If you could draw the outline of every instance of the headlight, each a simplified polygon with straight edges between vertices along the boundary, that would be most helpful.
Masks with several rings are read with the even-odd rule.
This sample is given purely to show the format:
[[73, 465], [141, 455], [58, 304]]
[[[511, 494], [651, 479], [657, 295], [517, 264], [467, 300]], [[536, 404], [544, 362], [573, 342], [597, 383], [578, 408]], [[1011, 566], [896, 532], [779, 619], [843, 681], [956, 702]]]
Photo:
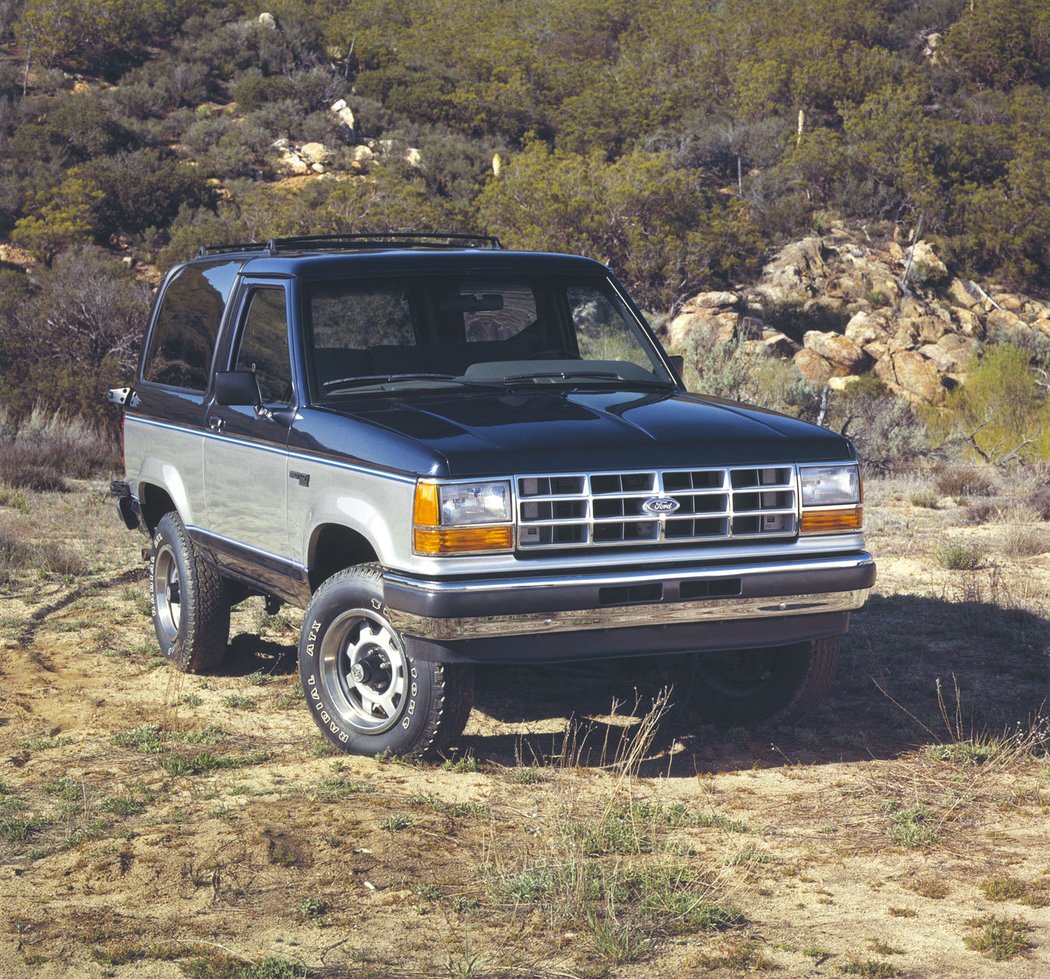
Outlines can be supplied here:
[[511, 491], [509, 481], [439, 486], [440, 522], [442, 526], [456, 526], [486, 524], [505, 522], [512, 519]]
[[416, 553], [428, 555], [450, 555], [460, 553], [513, 550], [513, 506], [510, 482], [504, 481], [444, 484], [420, 481], [416, 487], [414, 511], [413, 548]]
[[842, 466], [800, 467], [802, 502], [804, 507], [851, 504], [860, 503], [860, 480], [857, 465]]

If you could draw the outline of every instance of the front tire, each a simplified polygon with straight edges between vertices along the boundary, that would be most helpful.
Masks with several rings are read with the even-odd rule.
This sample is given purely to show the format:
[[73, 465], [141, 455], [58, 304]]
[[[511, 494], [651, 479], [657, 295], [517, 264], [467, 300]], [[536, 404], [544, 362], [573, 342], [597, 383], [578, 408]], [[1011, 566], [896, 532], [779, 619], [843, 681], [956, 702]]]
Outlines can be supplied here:
[[691, 700], [702, 720], [725, 725], [750, 725], [768, 722], [795, 723], [809, 714], [824, 697], [832, 685], [839, 652], [838, 637], [831, 637], [798, 643], [790, 646], [696, 654], [693, 661]]
[[162, 517], [155, 530], [149, 565], [151, 615], [163, 655], [180, 672], [198, 673], [215, 669], [221, 664], [228, 647], [230, 620], [230, 603], [225, 584], [220, 575], [200, 558], [177, 513], [169, 512]]
[[368, 755], [389, 754], [407, 757], [434, 755], [448, 748], [462, 732], [473, 702], [474, 676], [472, 667], [417, 660], [408, 652], [400, 636], [386, 618], [380, 568], [375, 565], [363, 565], [343, 570], [322, 583], [306, 611], [299, 648], [299, 675], [312, 716], [326, 739], [345, 752]]

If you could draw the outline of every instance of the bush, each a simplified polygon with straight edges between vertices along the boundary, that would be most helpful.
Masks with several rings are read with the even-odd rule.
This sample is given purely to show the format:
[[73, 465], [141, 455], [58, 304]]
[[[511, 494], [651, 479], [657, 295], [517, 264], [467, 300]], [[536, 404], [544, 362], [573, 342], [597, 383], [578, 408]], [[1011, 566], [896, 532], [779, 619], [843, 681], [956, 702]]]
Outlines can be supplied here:
[[942, 496], [950, 496], [956, 500], [966, 497], [994, 495], [1002, 482], [985, 469], [975, 466], [958, 466], [940, 468], [935, 474], [935, 485]]
[[965, 384], [949, 393], [944, 414], [930, 418], [941, 438], [956, 440], [966, 446], [970, 452], [986, 462], [1000, 463], [1016, 460], [1044, 459], [1050, 457], [1050, 407], [1031, 367], [1031, 354], [1023, 349], [1007, 344], [985, 348], [977, 360], [967, 368]]
[[149, 288], [135, 281], [129, 269], [95, 246], [81, 246], [60, 254], [51, 268], [38, 271], [32, 292], [22, 294], [20, 306], [0, 312], [0, 383], [0, 406], [15, 412], [19, 406], [37, 403], [48, 409], [99, 421], [115, 418], [106, 410], [104, 391], [128, 378], [150, 307]]
[[112, 435], [82, 419], [60, 412], [49, 411], [39, 406], [18, 423], [9, 412], [0, 411], [0, 480], [8, 486], [43, 491], [63, 491], [67, 489], [65, 478], [87, 478], [116, 471], [120, 467], [119, 448]]
[[610, 164], [598, 152], [587, 156], [550, 150], [538, 141], [508, 162], [500, 177], [490, 180], [478, 198], [478, 214], [488, 230], [503, 237], [513, 248], [580, 252], [610, 263], [636, 300], [649, 307], [670, 306], [707, 285], [724, 284], [756, 270], [763, 245], [748, 210], [740, 201], [724, 198], [695, 171], [674, 168], [669, 156], [637, 150]]
[[853, 440], [864, 471], [871, 474], [885, 474], [914, 468], [934, 453], [927, 428], [908, 401], [893, 394], [880, 382], [870, 376], [863, 378], [840, 394], [832, 393], [829, 398], [828, 425]]
[[90, 180], [104, 195], [94, 206], [93, 222], [96, 239], [105, 240], [116, 234], [133, 235], [151, 226], [166, 226], [174, 219], [182, 206], [201, 207], [212, 203], [213, 194], [198, 169], [170, 158], [163, 157], [157, 150], [149, 149], [95, 160], [78, 168], [78, 175]]

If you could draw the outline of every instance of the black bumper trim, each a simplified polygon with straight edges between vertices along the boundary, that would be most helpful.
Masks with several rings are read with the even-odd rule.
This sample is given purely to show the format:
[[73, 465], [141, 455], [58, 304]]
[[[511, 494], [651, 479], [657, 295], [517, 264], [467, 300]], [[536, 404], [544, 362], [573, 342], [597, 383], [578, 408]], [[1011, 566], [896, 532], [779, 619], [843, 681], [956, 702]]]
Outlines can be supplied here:
[[[387, 577], [384, 581], [385, 601], [388, 608], [425, 618], [472, 618], [606, 608], [610, 604], [602, 601], [603, 582], [573, 581], [573, 576], [566, 575], [565, 583], [543, 588], [486, 588], [483, 579], [469, 590], [429, 590]], [[846, 568], [763, 571], [759, 568], [749, 569], [744, 574], [736, 573], [739, 569], [727, 569], [725, 577], [699, 579], [715, 583], [740, 581], [740, 586], [727, 593], [744, 599], [769, 597], [798, 596], [869, 589], [874, 584], [876, 573], [875, 564], [869, 562]], [[679, 569], [677, 575], [672, 569], [660, 573], [663, 587], [661, 604], [668, 605], [687, 600], [694, 596], [680, 594], [683, 584], [692, 584], [693, 580], [686, 577], [687, 569]]]

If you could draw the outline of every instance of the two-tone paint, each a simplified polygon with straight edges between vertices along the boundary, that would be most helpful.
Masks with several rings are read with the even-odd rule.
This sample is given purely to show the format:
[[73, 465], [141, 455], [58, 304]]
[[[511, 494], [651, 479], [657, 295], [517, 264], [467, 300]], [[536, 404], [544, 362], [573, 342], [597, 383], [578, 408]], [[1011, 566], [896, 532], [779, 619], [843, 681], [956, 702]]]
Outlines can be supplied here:
[[[149, 384], [140, 373], [125, 407], [126, 480], [135, 506], [149, 526], [169, 500], [205, 557], [246, 587], [305, 606], [316, 581], [319, 542], [332, 527], [345, 530], [363, 555], [386, 569], [388, 612], [430, 658], [455, 659], [458, 648], [483, 661], [501, 633], [519, 637], [509, 650], [535, 634], [560, 656], [601, 654], [585, 642], [589, 611], [597, 628], [630, 632], [637, 652], [689, 645], [689, 611], [677, 591], [680, 582], [733, 566], [743, 591], [694, 604], [696, 628], [723, 617], [756, 620], [750, 633], [736, 627], [723, 637], [744, 646], [845, 632], [849, 610], [862, 604], [875, 574], [860, 533], [716, 545], [634, 546], [603, 552], [512, 553], [438, 558], [415, 555], [411, 548], [413, 500], [416, 479], [513, 478], [516, 474], [622, 470], [626, 459], [637, 469], [842, 462], [856, 461], [850, 441], [823, 429], [762, 409], [687, 393], [680, 383], [666, 392], [562, 389], [493, 391], [451, 388], [357, 393], [337, 404], [315, 405], [300, 311], [302, 282], [363, 276], [455, 272], [573, 275], [609, 279], [607, 268], [578, 257], [478, 251], [405, 251], [346, 255], [230, 256], [222, 260], [235, 270], [205, 392]], [[285, 292], [294, 393], [293, 405], [268, 414], [216, 403], [213, 374], [230, 369], [250, 289], [279, 288]], [[599, 602], [599, 591], [609, 574], [669, 582], [657, 603], [626, 603], [615, 617]], [[571, 649], [550, 643], [550, 624], [573, 611], [577, 642]], [[776, 611], [778, 603], [817, 593], [840, 596], [806, 608]], [[541, 580], [553, 619], [521, 604]], [[679, 606], [666, 626], [651, 625], [671, 605]], [[623, 636], [616, 642], [592, 644], [623, 655]], [[772, 593], [760, 582], [775, 574], [780, 592]], [[709, 649], [717, 634], [702, 640], [694, 629], [697, 644]], [[467, 623], [471, 618], [492, 620], [480, 629]], [[623, 296], [654, 344], [637, 309]], [[832, 562], [814, 573], [813, 562]], [[514, 658], [532, 657], [522, 648]]]

